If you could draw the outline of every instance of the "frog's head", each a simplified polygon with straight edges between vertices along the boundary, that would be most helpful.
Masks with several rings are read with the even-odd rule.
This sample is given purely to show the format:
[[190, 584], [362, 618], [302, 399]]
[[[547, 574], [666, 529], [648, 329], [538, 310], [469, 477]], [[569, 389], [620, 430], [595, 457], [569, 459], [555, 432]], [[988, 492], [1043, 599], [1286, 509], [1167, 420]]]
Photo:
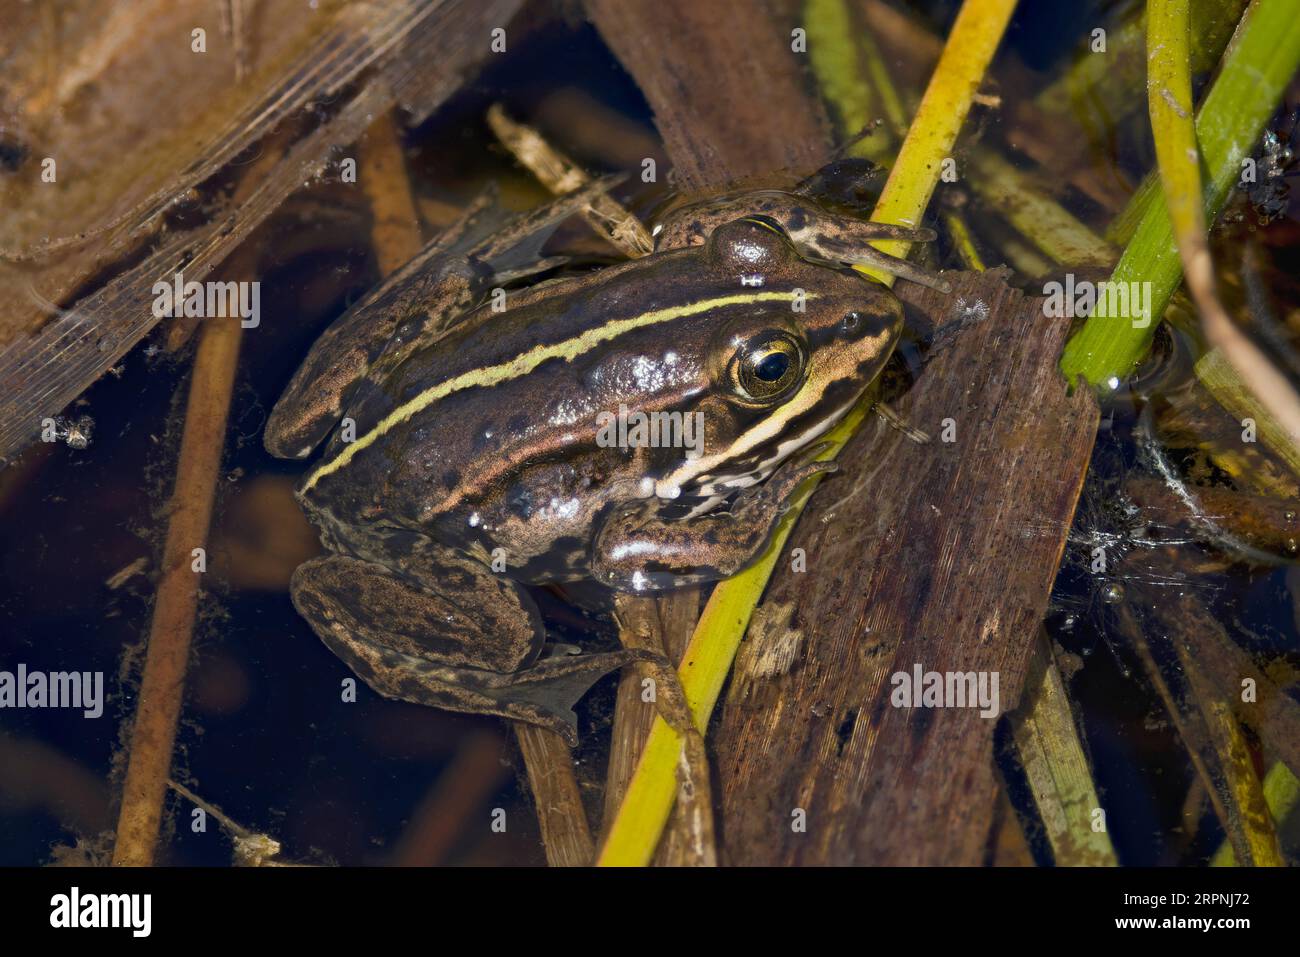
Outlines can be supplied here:
[[700, 401], [705, 436], [701, 453], [680, 462], [656, 483], [656, 494], [670, 497], [687, 490], [693, 495], [724, 495], [762, 480], [784, 460], [824, 435], [858, 400], [884, 367], [902, 331], [902, 304], [887, 288], [845, 268], [803, 260], [785, 235], [771, 223], [746, 218], [717, 227], [709, 239], [709, 260], [719, 285], [753, 297], [751, 302], [718, 311], [707, 334], [708, 394]]

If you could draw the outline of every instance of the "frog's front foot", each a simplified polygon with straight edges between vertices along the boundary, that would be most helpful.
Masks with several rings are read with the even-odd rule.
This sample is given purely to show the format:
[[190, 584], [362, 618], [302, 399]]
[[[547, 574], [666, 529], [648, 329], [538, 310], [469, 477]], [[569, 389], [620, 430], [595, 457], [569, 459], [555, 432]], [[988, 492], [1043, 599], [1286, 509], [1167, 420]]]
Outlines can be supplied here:
[[533, 601], [519, 585], [498, 576], [468, 556], [430, 552], [420, 556], [417, 578], [397, 574], [384, 566], [338, 554], [316, 559], [296, 569], [291, 585], [292, 602], [323, 642], [375, 691], [384, 696], [448, 710], [501, 716], [542, 726], [561, 734], [571, 746], [578, 742], [573, 706], [602, 675], [645, 655], [632, 651], [536, 659], [544, 641], [544, 629]]

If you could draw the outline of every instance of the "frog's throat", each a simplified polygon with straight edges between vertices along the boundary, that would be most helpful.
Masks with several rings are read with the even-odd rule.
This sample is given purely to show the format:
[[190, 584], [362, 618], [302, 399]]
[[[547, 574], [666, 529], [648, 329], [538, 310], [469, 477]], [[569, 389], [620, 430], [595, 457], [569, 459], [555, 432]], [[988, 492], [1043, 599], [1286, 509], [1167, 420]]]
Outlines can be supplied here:
[[797, 299], [817, 299], [817, 293], [762, 291], [721, 296], [614, 320], [563, 341], [537, 346], [501, 364], [474, 369], [437, 383], [396, 408], [370, 430], [349, 444], [334, 458], [318, 467], [303, 485], [300, 494], [309, 491], [323, 478], [343, 467], [357, 454], [387, 432], [436, 402], [457, 391], [477, 387], [489, 387], [526, 375], [544, 362], [557, 358], [572, 361], [598, 345], [637, 329], [725, 307], [775, 301], [793, 302]]
[[[856, 396], [849, 401], [815, 422], [802, 432], [779, 443], [771, 454], [744, 474], [727, 474], [720, 470], [705, 476], [692, 476], [695, 494], [709, 496], [708, 502], [716, 504], [719, 497], [724, 498], [735, 491], [752, 486], [763, 480], [790, 457], [810, 447], [841, 421], [848, 412], [858, 403], [860, 396]], [[673, 497], [672, 489], [665, 486], [664, 491], [667, 497]], [[661, 491], [656, 483], [656, 495]]]

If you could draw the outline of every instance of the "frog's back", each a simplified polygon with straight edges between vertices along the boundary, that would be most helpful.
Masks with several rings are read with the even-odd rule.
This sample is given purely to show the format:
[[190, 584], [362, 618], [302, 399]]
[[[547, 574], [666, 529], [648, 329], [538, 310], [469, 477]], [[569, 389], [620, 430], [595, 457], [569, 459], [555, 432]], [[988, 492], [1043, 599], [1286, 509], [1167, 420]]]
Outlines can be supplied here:
[[[416, 352], [377, 381], [367, 383], [349, 405], [346, 418], [329, 443], [319, 465], [306, 476], [300, 494], [316, 504], [361, 520], [383, 518], [403, 524], [424, 525], [441, 513], [470, 510], [482, 497], [502, 490], [518, 469], [563, 456], [574, 445], [594, 443], [599, 411], [616, 411], [631, 389], [647, 387], [639, 367], [665, 346], [662, 324], [689, 301], [702, 249], [658, 254], [654, 282], [647, 282], [644, 261], [606, 269], [597, 279], [549, 283], [517, 294], [504, 313], [494, 313], [490, 303], [478, 308], [439, 340]], [[677, 381], [657, 380], [658, 402], [671, 405], [683, 392], [698, 389], [703, 370], [683, 363]]]

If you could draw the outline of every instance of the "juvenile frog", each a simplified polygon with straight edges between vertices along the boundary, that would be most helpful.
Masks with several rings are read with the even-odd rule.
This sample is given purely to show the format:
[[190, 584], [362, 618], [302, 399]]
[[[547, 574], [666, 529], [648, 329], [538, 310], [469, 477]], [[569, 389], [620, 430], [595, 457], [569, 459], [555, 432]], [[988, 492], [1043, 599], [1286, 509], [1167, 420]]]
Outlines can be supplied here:
[[[324, 642], [378, 693], [456, 711], [498, 715], [540, 724], [576, 741], [572, 705], [600, 676], [630, 659], [626, 652], [544, 657], [545, 628], [525, 585], [593, 578], [612, 589], [648, 592], [725, 578], [753, 563], [767, 545], [784, 505], [805, 478], [834, 466], [811, 461], [808, 451], [854, 405], [881, 371], [901, 333], [902, 307], [889, 290], [844, 266], [865, 261], [922, 280], [915, 268], [871, 250], [868, 239], [930, 240], [934, 234], [840, 217], [795, 194], [766, 191], [733, 196], [681, 210], [658, 231], [655, 253], [576, 278], [542, 283], [508, 295], [504, 311], [485, 301], [449, 326], [430, 319], [484, 292], [480, 254], [443, 255], [438, 276], [419, 297], [373, 297], [342, 317], [316, 346], [267, 421], [266, 447], [283, 457], [304, 457], [332, 429], [324, 454], [304, 476], [297, 494], [328, 552], [296, 569], [290, 589], [294, 605]], [[700, 424], [691, 444], [610, 442], [609, 417], [675, 412]]]

